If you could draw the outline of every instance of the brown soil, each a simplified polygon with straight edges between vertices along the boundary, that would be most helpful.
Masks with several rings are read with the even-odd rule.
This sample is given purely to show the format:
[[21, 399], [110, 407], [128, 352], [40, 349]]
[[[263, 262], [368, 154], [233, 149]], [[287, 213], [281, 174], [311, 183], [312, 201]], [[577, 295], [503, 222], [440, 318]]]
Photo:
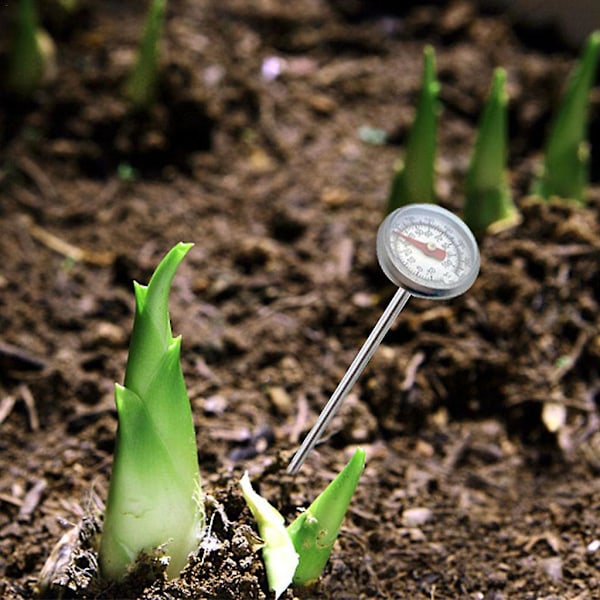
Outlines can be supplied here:
[[[145, 2], [91, 2], [71, 22], [48, 12], [45, 22], [58, 44], [59, 76], [27, 103], [4, 96], [1, 101], [0, 278], [0, 595], [5, 598], [33, 598], [46, 559], [68, 556], [79, 530], [55, 549], [56, 542], [88, 513], [64, 588], [45, 591], [44, 597], [109, 598], [265, 598], [269, 595], [259, 554], [252, 552], [253, 525], [236, 484], [246, 468], [257, 486], [290, 520], [298, 507], [307, 506], [361, 444], [369, 461], [327, 570], [315, 589], [286, 591], [285, 598], [591, 598], [600, 596], [600, 429], [600, 273], [600, 170], [596, 143], [588, 208], [539, 203], [525, 197], [548, 122], [575, 53], [557, 43], [541, 49], [534, 32], [524, 36], [501, 15], [481, 14], [470, 1], [428, 5], [378, 2], [172, 0], [169, 4], [159, 101], [148, 115], [133, 115], [119, 93], [140, 31]], [[178, 271], [170, 301], [174, 333], [183, 332], [183, 362], [197, 428], [200, 464], [219, 550], [201, 550], [178, 581], [151, 580], [146, 563], [124, 588], [98, 582], [93, 552], [87, 552], [97, 526], [90, 517], [95, 495], [106, 499], [116, 424], [112, 382], [122, 380], [133, 313], [132, 279], [145, 283], [161, 256], [180, 239], [197, 243]], [[294, 479], [284, 473], [286, 464], [394, 291], [375, 262], [374, 244], [393, 165], [406, 138], [420, 81], [422, 49], [429, 42], [436, 50], [444, 110], [440, 118], [439, 201], [457, 212], [477, 120], [495, 65], [507, 67], [510, 85], [511, 179], [524, 222], [520, 227], [483, 239], [481, 276], [467, 295], [444, 303], [412, 299], [329, 429], [328, 436]], [[358, 135], [362, 125], [386, 130], [385, 145], [367, 144]], [[282, 58], [280, 75], [269, 81], [260, 72], [268, 57]], [[566, 408], [566, 418], [552, 434], [547, 417], [556, 406]], [[592, 96], [592, 137], [600, 129], [600, 96]]]

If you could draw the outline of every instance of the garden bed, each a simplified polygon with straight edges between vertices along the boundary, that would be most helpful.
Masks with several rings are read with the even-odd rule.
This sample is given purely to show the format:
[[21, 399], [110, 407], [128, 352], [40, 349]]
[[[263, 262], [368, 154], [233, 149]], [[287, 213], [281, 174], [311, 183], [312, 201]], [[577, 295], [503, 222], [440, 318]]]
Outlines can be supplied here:
[[[559, 42], [542, 52], [533, 35], [521, 37], [501, 13], [482, 13], [470, 1], [407, 7], [394, 13], [358, 2], [342, 12], [340, 2], [304, 0], [295, 3], [173, 0], [169, 2], [159, 100], [148, 115], [132, 114], [120, 91], [138, 39], [146, 2], [91, 2], [72, 22], [45, 21], [58, 46], [59, 76], [28, 102], [0, 99], [0, 257], [0, 594], [6, 598], [33, 598], [43, 564], [62, 535], [107, 494], [117, 424], [112, 385], [123, 377], [134, 308], [132, 279], [146, 283], [161, 256], [178, 240], [196, 243], [175, 277], [171, 307], [174, 334], [183, 334], [182, 358], [196, 425], [201, 470], [219, 550], [202, 550], [181, 579], [170, 582], [135, 579], [127, 589], [96, 587], [92, 554], [79, 556], [80, 579], [64, 592], [72, 597], [209, 598], [268, 598], [260, 553], [253, 552], [254, 526], [236, 483], [247, 469], [257, 488], [291, 520], [297, 506], [307, 506], [360, 445], [367, 450], [367, 465], [325, 575], [314, 589], [287, 591], [284, 598], [592, 598], [600, 589], [600, 442], [598, 404], [600, 396], [600, 144], [594, 145], [588, 206], [540, 202], [527, 196], [548, 123], [576, 54]], [[426, 43], [435, 47], [443, 108], [439, 123], [438, 195], [441, 205], [460, 212], [463, 184], [480, 112], [496, 65], [507, 68], [510, 99], [510, 173], [522, 225], [483, 239], [481, 276], [466, 295], [446, 303], [412, 299], [328, 430], [327, 436], [295, 478], [284, 473], [288, 461], [394, 292], [375, 260], [375, 242], [392, 171], [412, 120]], [[600, 98], [596, 88], [591, 105], [591, 143], [600, 131]], [[367, 142], [372, 130], [386, 132], [384, 145]]]

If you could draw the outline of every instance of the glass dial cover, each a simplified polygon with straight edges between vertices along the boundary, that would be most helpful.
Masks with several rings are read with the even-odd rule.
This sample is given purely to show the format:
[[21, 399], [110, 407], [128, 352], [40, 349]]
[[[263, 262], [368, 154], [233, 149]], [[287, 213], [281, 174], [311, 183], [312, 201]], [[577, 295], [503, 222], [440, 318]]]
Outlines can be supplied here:
[[382, 269], [391, 281], [418, 297], [433, 298], [453, 298], [463, 293], [471, 287], [479, 272], [480, 260], [477, 243], [472, 233], [465, 223], [448, 210], [433, 204], [412, 204], [398, 209], [389, 214], [379, 228], [377, 239], [377, 255]]

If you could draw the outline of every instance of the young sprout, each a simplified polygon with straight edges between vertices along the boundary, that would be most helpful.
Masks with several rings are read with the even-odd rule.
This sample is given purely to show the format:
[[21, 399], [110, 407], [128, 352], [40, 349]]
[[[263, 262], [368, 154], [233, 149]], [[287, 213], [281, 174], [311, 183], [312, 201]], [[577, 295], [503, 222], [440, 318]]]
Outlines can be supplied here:
[[240, 484], [243, 496], [258, 525], [259, 533], [264, 542], [262, 549], [262, 554], [270, 590], [274, 592], [276, 599], [288, 588], [292, 581], [298, 562], [298, 556], [285, 526], [283, 517], [275, 507], [253, 490], [247, 471], [242, 478]]
[[600, 50], [600, 30], [592, 33], [589, 37], [581, 58], [570, 75], [564, 95], [553, 121], [544, 151], [544, 157], [540, 175], [533, 185], [533, 193], [547, 199], [554, 196], [564, 199], [572, 199], [581, 203], [585, 203], [585, 192], [588, 182], [589, 147], [586, 138], [588, 103], [589, 94], [594, 82]]
[[306, 511], [300, 514], [288, 528], [288, 532], [299, 557], [299, 563], [294, 574], [293, 583], [300, 586], [309, 585], [318, 579], [331, 553], [334, 543], [337, 538], [342, 522], [365, 465], [365, 450], [358, 448], [347, 465], [320, 495], [315, 500]]
[[56, 60], [54, 43], [48, 34], [39, 27], [38, 20], [33, 0], [20, 0], [17, 9], [17, 14], [12, 41], [9, 49], [6, 84], [8, 90], [19, 96], [27, 98], [44, 82], [52, 78], [56, 71]]
[[308, 585], [318, 580], [329, 557], [351, 499], [365, 465], [365, 451], [359, 448], [348, 464], [340, 473], [306, 510], [286, 530], [282, 515], [271, 505], [253, 490], [246, 472], [240, 483], [243, 495], [258, 525], [260, 535], [264, 542], [263, 557], [270, 589], [274, 591], [277, 599], [292, 582], [300, 586]]
[[162, 33], [166, 8], [166, 0], [152, 0], [150, 5], [139, 46], [135, 65], [131, 74], [125, 85], [125, 94], [135, 108], [139, 110], [146, 110], [154, 101], [158, 85], [158, 68], [159, 44]]
[[180, 364], [181, 337], [172, 338], [168, 306], [169, 290], [175, 271], [192, 244], [178, 243], [160, 262], [147, 287], [134, 282], [136, 310], [124, 384], [115, 386], [115, 397], [119, 421], [114, 459], [99, 555], [101, 574], [110, 579], [121, 579], [140, 552], [158, 549], [169, 560], [167, 576], [177, 576], [187, 562], [188, 555], [197, 548], [205, 526], [194, 428], [190, 405]]
[[494, 73], [491, 89], [480, 120], [478, 133], [465, 184], [465, 200], [463, 212], [463, 218], [476, 235], [481, 236], [486, 230], [495, 230], [511, 226], [518, 223], [520, 216], [513, 202], [508, 183], [506, 162], [507, 152], [507, 94], [505, 89], [506, 73], [504, 69], [498, 67]]
[[387, 203], [387, 213], [407, 204], [414, 203], [434, 202], [435, 194], [436, 122], [437, 122], [439, 85], [436, 79], [434, 50], [431, 46], [427, 46], [424, 51], [424, 61], [421, 92], [418, 100], [416, 116], [409, 134], [404, 160], [399, 160], [395, 167]]

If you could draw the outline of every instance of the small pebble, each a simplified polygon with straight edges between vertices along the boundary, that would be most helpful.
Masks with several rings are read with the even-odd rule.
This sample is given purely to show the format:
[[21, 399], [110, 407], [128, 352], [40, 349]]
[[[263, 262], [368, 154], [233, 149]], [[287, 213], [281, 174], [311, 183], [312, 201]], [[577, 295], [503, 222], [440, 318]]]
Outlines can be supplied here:
[[411, 528], [409, 531], [409, 539], [413, 542], [424, 542], [426, 538], [425, 539], [425, 535], [421, 529], [417, 528]]
[[278, 78], [283, 70], [285, 64], [284, 60], [276, 56], [269, 56], [263, 60], [261, 67], [261, 74], [262, 78], [266, 81], [272, 81]]
[[293, 413], [293, 404], [288, 392], [282, 387], [278, 386], [274, 386], [268, 389], [269, 398], [280, 414], [287, 415]]
[[327, 187], [323, 189], [321, 196], [321, 201], [325, 204], [332, 207], [336, 207], [344, 205], [348, 200], [350, 196], [349, 191], [343, 188], [333, 187]]
[[117, 347], [124, 344], [127, 338], [126, 332], [119, 326], [109, 322], [100, 322], [97, 327], [97, 337], [100, 342], [110, 346]]
[[387, 140], [387, 134], [385, 130], [368, 126], [361, 126], [358, 130], [358, 136], [360, 140], [368, 144], [380, 146], [385, 144]]
[[212, 414], [219, 415], [224, 413], [227, 409], [228, 405], [228, 401], [224, 396], [220, 395], [212, 395], [205, 399], [203, 403], [203, 410], [208, 414]]
[[542, 566], [545, 572], [553, 581], [557, 581], [561, 580], [563, 575], [562, 570], [562, 561], [560, 557], [553, 557], [542, 560]]
[[369, 308], [373, 306], [377, 303], [377, 298], [375, 295], [364, 292], [356, 292], [352, 297], [352, 303], [356, 306], [360, 308]]
[[596, 539], [591, 542], [588, 545], [586, 549], [588, 553], [594, 553], [600, 549], [600, 540]]
[[404, 511], [402, 517], [402, 523], [404, 527], [411, 528], [416, 528], [430, 521], [432, 517], [432, 512], [430, 509], [423, 507], [415, 507]]

